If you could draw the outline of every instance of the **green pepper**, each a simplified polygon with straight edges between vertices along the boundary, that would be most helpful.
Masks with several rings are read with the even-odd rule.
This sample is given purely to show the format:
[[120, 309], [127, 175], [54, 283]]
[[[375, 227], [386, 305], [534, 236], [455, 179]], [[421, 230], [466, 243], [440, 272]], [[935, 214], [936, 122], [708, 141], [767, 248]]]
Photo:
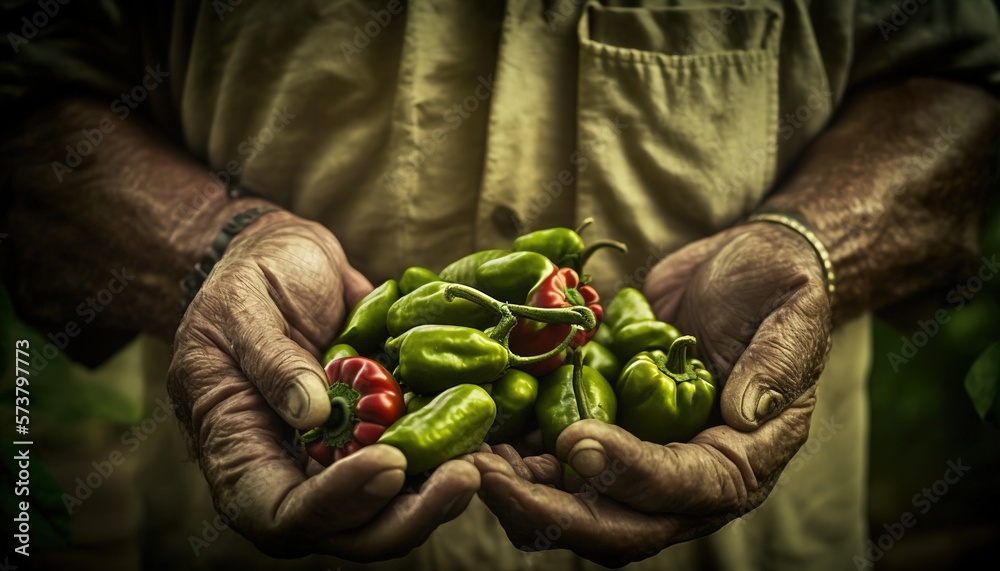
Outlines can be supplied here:
[[614, 337], [618, 330], [630, 324], [646, 321], [653, 321], [657, 319], [652, 307], [642, 292], [634, 288], [624, 288], [619, 290], [606, 307], [605, 316], [602, 328], [608, 328]]
[[413, 266], [404, 271], [398, 283], [401, 295], [406, 296], [421, 286], [432, 282], [441, 281], [440, 277], [429, 269], [417, 266]]
[[387, 319], [387, 328], [390, 336], [399, 336], [404, 332], [417, 326], [429, 324], [450, 325], [459, 325], [483, 330], [498, 321], [493, 311], [469, 300], [447, 298], [446, 289], [453, 284], [441, 281], [436, 281], [421, 286], [412, 292], [402, 297], [389, 308]]
[[406, 474], [418, 474], [432, 469], [457, 456], [474, 451], [482, 443], [496, 416], [496, 405], [488, 393], [481, 387], [471, 384], [461, 384], [444, 391], [425, 406], [415, 412], [404, 415], [387, 429], [377, 442], [391, 445], [402, 451], [407, 460]]
[[559, 269], [544, 255], [533, 252], [514, 252], [484, 263], [476, 271], [476, 287], [491, 296], [501, 301], [518, 304], [525, 303], [530, 292], [540, 283]]
[[455, 385], [468, 383], [481, 384], [491, 382], [506, 370], [509, 360], [509, 352], [507, 348], [484, 332], [468, 327], [445, 325], [421, 325], [406, 331], [401, 335], [386, 342], [386, 349], [390, 355], [397, 356], [399, 364], [393, 375], [418, 395], [442, 391]]
[[658, 349], [664, 351], [668, 350], [680, 334], [676, 327], [668, 323], [656, 320], [629, 323], [615, 332], [611, 348], [616, 355], [621, 361], [626, 362], [640, 352]]
[[472, 287], [477, 287], [476, 280], [476, 271], [482, 264], [510, 253], [508, 250], [482, 250], [463, 257], [453, 262], [444, 268], [439, 274], [441, 280], [452, 283], [456, 283]]
[[563, 430], [573, 423], [585, 419], [597, 419], [610, 424], [616, 421], [617, 399], [614, 391], [606, 379], [596, 369], [582, 365], [582, 353], [576, 351], [572, 365], [564, 365], [539, 380], [539, 389], [536, 404], [536, 414], [546, 451], [554, 454], [556, 442]]
[[638, 354], [626, 366], [619, 379], [616, 389], [619, 407], [618, 424], [640, 439], [659, 444], [665, 444], [669, 442], [687, 442], [705, 427], [715, 401], [716, 389], [712, 376], [696, 359], [687, 359], [687, 349], [696, 347], [695, 337], [683, 336], [674, 341], [665, 355], [661, 350]]
[[611, 327], [607, 325], [607, 321], [604, 321], [597, 331], [592, 340], [597, 342], [607, 348], [613, 343], [613, 336]]
[[538, 381], [531, 375], [523, 371], [513, 369], [509, 369], [497, 380], [488, 389], [497, 407], [497, 415], [492, 427], [486, 437], [488, 444], [513, 443], [525, 433], [528, 426], [534, 417], [534, 407], [538, 392]]
[[583, 364], [597, 370], [614, 387], [622, 368], [621, 362], [615, 354], [608, 348], [592, 339], [578, 350], [583, 354]]
[[[385, 348], [390, 357], [399, 359], [394, 376], [419, 395], [438, 392], [463, 383], [485, 384], [499, 378], [508, 368], [533, 364], [553, 357], [565, 350], [581, 327], [593, 327], [597, 321], [592, 311], [585, 307], [557, 308], [539, 308], [500, 303], [478, 290], [457, 284], [449, 284], [446, 292], [450, 297], [467, 299], [491, 308], [501, 316], [500, 323], [486, 332], [468, 327], [445, 325], [420, 325], [386, 341]], [[509, 335], [517, 321], [515, 314], [520, 317], [571, 324], [570, 332], [560, 345], [543, 354], [525, 357], [512, 353], [509, 348]]]
[[349, 345], [345, 344], [335, 344], [326, 351], [324, 355], [323, 362], [324, 366], [334, 360], [339, 358], [348, 357], [354, 357], [358, 356], [357, 351]]
[[404, 393], [404, 399], [406, 406], [406, 413], [410, 414], [423, 408], [441, 393], [438, 393], [426, 395], [421, 395], [411, 392]]
[[625, 245], [617, 241], [604, 240], [585, 245], [580, 233], [593, 222], [593, 218], [588, 217], [576, 230], [560, 227], [538, 230], [519, 237], [512, 243], [512, 252], [533, 252], [543, 255], [560, 268], [573, 268], [578, 274], [583, 275], [583, 268], [591, 255], [599, 249], [606, 247], [612, 247], [623, 252], [627, 251]]
[[364, 297], [351, 311], [347, 318], [344, 326], [334, 344], [346, 344], [352, 346], [360, 355], [368, 355], [376, 353], [389, 335], [386, 322], [389, 309], [400, 297], [397, 281], [390, 279]]

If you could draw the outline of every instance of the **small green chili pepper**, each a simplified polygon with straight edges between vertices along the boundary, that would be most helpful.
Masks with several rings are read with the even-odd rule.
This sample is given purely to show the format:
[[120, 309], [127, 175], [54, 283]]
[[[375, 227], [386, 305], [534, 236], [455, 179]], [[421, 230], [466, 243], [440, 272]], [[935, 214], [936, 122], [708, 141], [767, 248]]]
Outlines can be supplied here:
[[646, 321], [653, 321], [657, 319], [652, 307], [642, 292], [634, 288], [624, 288], [619, 290], [606, 307], [605, 316], [602, 328], [608, 328], [613, 336], [616, 336], [618, 330], [630, 324]]
[[442, 280], [439, 276], [430, 270], [419, 266], [413, 266], [404, 271], [398, 283], [401, 295], [406, 296], [421, 286], [432, 282], [436, 282]]
[[539, 230], [526, 234], [515, 239], [512, 245], [512, 252], [534, 252], [543, 255], [560, 268], [572, 268], [582, 276], [584, 266], [593, 253], [604, 247], [612, 247], [625, 253], [628, 249], [620, 241], [602, 240], [586, 245], [579, 234], [593, 222], [593, 217], [587, 217], [576, 230], [560, 227]]
[[617, 408], [617, 399], [614, 391], [606, 379], [594, 369], [583, 365], [581, 352], [575, 352], [573, 364], [562, 366], [539, 381], [539, 390], [536, 405], [536, 414], [546, 450], [554, 455], [556, 442], [563, 430], [573, 423], [585, 419], [597, 419], [610, 424], [615, 423]]
[[597, 331], [592, 340], [597, 342], [607, 348], [613, 343], [613, 336], [611, 327], [607, 325], [607, 321], [604, 321]]
[[497, 317], [493, 311], [474, 302], [464, 299], [450, 299], [446, 293], [447, 288], [453, 284], [441, 281], [436, 281], [421, 286], [409, 294], [403, 296], [390, 307], [387, 316], [387, 328], [390, 336], [399, 336], [404, 332], [417, 326], [429, 324], [450, 325], [459, 325], [482, 330], [496, 323]]
[[402, 451], [407, 460], [406, 474], [418, 474], [432, 469], [457, 456], [474, 451], [482, 442], [493, 423], [496, 415], [496, 405], [488, 393], [481, 387], [471, 384], [461, 384], [444, 391], [419, 410], [405, 415], [390, 426], [377, 442], [391, 445]]
[[715, 401], [716, 389], [712, 375], [695, 359], [687, 359], [687, 349], [695, 347], [695, 337], [683, 336], [675, 340], [666, 354], [659, 350], [638, 354], [627, 364], [619, 379], [616, 389], [619, 408], [618, 424], [642, 440], [660, 444], [671, 442], [687, 442], [705, 427]]
[[621, 361], [626, 362], [639, 352], [657, 349], [665, 351], [669, 349], [673, 343], [680, 335], [676, 327], [668, 323], [656, 320], [631, 323], [619, 329], [615, 332], [611, 348]]
[[482, 264], [510, 253], [508, 250], [482, 250], [463, 257], [453, 262], [444, 268], [439, 274], [441, 280], [452, 283], [456, 283], [472, 287], [477, 287], [476, 280], [476, 271]]
[[326, 351], [323, 358], [323, 362], [324, 366], [334, 360], [339, 358], [348, 357], [354, 357], [358, 356], [357, 351], [352, 347], [346, 344], [335, 344]]
[[456, 385], [468, 383], [479, 384], [491, 382], [504, 372], [508, 366], [510, 352], [502, 344], [482, 331], [468, 327], [445, 325], [421, 325], [406, 331], [400, 336], [390, 339], [386, 344], [386, 350], [392, 355], [398, 355], [399, 364], [393, 375], [417, 394], [425, 394], [439, 392]]
[[559, 269], [544, 255], [533, 252], [514, 252], [484, 263], [476, 271], [476, 287], [491, 296], [501, 301], [518, 304], [525, 303], [530, 292], [540, 283]]
[[618, 358], [611, 350], [596, 341], [593, 340], [580, 347], [579, 351], [583, 354], [583, 364], [597, 370], [614, 387], [622, 368], [621, 362]]
[[513, 443], [525, 433], [529, 424], [534, 418], [534, 407], [538, 392], [538, 381], [531, 375], [523, 371], [513, 369], [509, 369], [488, 388], [489, 392], [497, 407], [497, 414], [494, 423], [486, 437], [486, 441], [491, 444], [506, 443]]
[[419, 410], [431, 402], [439, 393], [425, 395], [421, 395], [411, 392], [404, 393], [404, 400], [406, 404], [406, 411], [408, 415]]
[[347, 318], [344, 326], [334, 344], [347, 344], [354, 348], [359, 354], [366, 355], [376, 353], [389, 335], [386, 324], [387, 316], [390, 306], [398, 300], [400, 296], [397, 282], [390, 279], [364, 297], [351, 311]]
[[[463, 298], [491, 308], [501, 316], [499, 324], [486, 332], [467, 327], [446, 325], [419, 325], [386, 342], [385, 347], [389, 356], [399, 360], [394, 376], [417, 394], [435, 393], [462, 383], [485, 384], [501, 376], [508, 368], [532, 364], [557, 356], [568, 347], [578, 330], [596, 325], [594, 313], [588, 308], [580, 306], [565, 308], [540, 308], [501, 303], [476, 289], [450, 283], [446, 291], [453, 298]], [[517, 321], [515, 315], [545, 322], [569, 323], [573, 327], [560, 345], [543, 354], [525, 357], [512, 353], [509, 348], [509, 335]]]

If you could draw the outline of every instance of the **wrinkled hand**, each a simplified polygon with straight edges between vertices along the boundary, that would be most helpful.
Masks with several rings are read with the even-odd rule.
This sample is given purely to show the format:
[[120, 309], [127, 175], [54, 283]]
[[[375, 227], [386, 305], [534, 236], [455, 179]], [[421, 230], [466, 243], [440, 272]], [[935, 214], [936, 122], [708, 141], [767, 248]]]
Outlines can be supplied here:
[[[706, 429], [689, 442], [661, 446], [641, 441], [618, 427], [591, 420], [571, 424], [558, 438], [556, 455], [522, 458], [509, 446], [493, 447], [495, 454], [475, 454], [475, 462], [482, 475], [480, 495], [499, 518], [514, 545], [523, 549], [566, 548], [604, 565], [615, 566], [651, 556], [670, 545], [711, 533], [760, 504], [767, 496], [783, 468], [806, 439], [815, 402], [815, 382], [824, 366], [830, 343], [831, 313], [819, 262], [807, 241], [793, 231], [768, 222], [736, 227], [683, 248], [660, 262], [651, 272], [644, 291], [660, 317], [699, 339], [698, 353], [718, 379], [726, 379], [720, 398], [723, 424]], [[564, 476], [560, 461], [568, 463], [579, 476]]]
[[325, 553], [359, 561], [399, 557], [424, 541], [437, 526], [461, 513], [479, 486], [479, 474], [469, 462], [453, 461], [439, 468], [417, 493], [397, 496], [404, 484], [406, 460], [400, 451], [385, 445], [372, 445], [333, 465], [307, 477], [305, 455], [290, 448], [295, 429], [307, 430], [324, 422], [330, 413], [324, 371], [317, 359], [345, 319], [346, 310], [372, 289], [371, 283], [349, 265], [338, 241], [326, 228], [284, 212], [270, 213], [238, 234], [186, 312], [175, 337], [173, 358], [168, 375], [168, 388], [182, 422], [186, 425], [217, 507], [244, 505], [230, 525], [272, 557]]

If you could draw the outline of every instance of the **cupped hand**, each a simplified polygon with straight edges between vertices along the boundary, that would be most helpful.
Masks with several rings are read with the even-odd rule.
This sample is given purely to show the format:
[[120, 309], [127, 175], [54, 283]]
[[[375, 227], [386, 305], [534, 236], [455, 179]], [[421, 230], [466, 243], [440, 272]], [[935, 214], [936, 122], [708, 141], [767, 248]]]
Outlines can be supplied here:
[[[781, 471], [808, 436], [809, 422], [815, 403], [815, 382], [823, 369], [830, 345], [831, 313], [820, 263], [808, 242], [792, 230], [770, 223], [755, 223], [734, 228], [692, 244], [663, 259], [652, 271], [644, 289], [659, 317], [698, 339], [698, 354], [722, 383], [720, 410], [723, 423], [704, 430], [687, 443], [655, 444], [641, 441], [620, 428], [589, 419], [571, 425], [558, 437], [557, 454], [523, 458], [508, 446], [493, 447], [494, 454], [477, 453], [473, 456], [482, 476], [480, 495], [500, 520], [513, 544], [524, 549], [563, 547], [604, 565], [615, 566], [649, 557], [667, 546], [711, 533], [760, 504], [767, 497]], [[563, 462], [576, 471], [564, 473]]]
[[237, 235], [186, 311], [174, 339], [173, 358], [168, 374], [168, 389], [182, 423], [189, 429], [194, 450], [211, 490], [216, 507], [244, 505], [229, 524], [270, 555], [289, 557], [319, 552], [362, 561], [399, 557], [423, 542], [437, 526], [459, 515], [479, 486], [479, 474], [469, 462], [454, 460], [438, 468], [416, 493], [398, 495], [404, 486], [406, 459], [397, 449], [383, 445], [372, 445], [324, 469], [306, 471], [306, 457], [293, 445], [294, 429], [307, 430], [324, 423], [330, 412], [324, 371], [318, 359], [343, 322], [348, 309], [373, 288], [348, 262], [338, 241], [326, 228], [279, 210], [264, 216]]

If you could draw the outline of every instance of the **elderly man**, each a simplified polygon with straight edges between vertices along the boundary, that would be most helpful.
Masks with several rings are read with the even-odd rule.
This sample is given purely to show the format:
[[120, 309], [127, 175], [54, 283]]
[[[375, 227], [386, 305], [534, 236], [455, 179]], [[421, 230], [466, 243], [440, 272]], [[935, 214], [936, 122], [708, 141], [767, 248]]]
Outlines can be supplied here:
[[[92, 461], [125, 444], [114, 427], [77, 450], [43, 450], [73, 513], [75, 551], [39, 553], [53, 562], [155, 568], [276, 565], [270, 557], [299, 557], [279, 568], [321, 568], [406, 556], [379, 568], [566, 567], [636, 563], [636, 567], [865, 568], [866, 380], [871, 312], [933, 288], [965, 270], [978, 245], [979, 213], [1000, 118], [992, 91], [1000, 80], [1000, 31], [990, 3], [764, 0], [743, 3], [458, 1], [269, 3], [220, 1], [100, 4], [27, 3], [9, 24], [11, 49], [2, 69], [6, 112], [4, 281], [20, 317], [48, 332], [76, 318], [80, 303], [106, 286], [112, 269], [131, 277], [108, 302], [89, 306], [93, 321], [66, 350], [83, 363], [108, 360], [95, 375], [116, 378], [146, 404], [169, 402], [181, 422], [149, 432], [87, 501], [70, 491]], [[560, 435], [557, 456], [525, 455], [503, 445], [445, 463], [417, 489], [407, 487], [403, 454], [385, 445], [370, 446], [322, 471], [308, 472], [292, 442], [293, 431], [319, 425], [329, 412], [319, 355], [339, 330], [347, 310], [377, 283], [414, 264], [435, 268], [476, 249], [505, 247], [520, 233], [595, 216], [594, 232], [629, 243], [630, 255], [594, 257], [593, 282], [606, 298], [623, 286], [643, 287], [661, 318], [698, 337], [701, 355], [722, 380], [721, 420], [688, 443], [655, 446], [595, 420], [577, 423]], [[235, 217], [220, 261], [200, 263], [225, 225]], [[562, 480], [561, 461], [590, 481], [587, 489]], [[180, 461], [187, 437], [201, 470]], [[40, 371], [31, 382], [58, 384], [64, 380]]]

